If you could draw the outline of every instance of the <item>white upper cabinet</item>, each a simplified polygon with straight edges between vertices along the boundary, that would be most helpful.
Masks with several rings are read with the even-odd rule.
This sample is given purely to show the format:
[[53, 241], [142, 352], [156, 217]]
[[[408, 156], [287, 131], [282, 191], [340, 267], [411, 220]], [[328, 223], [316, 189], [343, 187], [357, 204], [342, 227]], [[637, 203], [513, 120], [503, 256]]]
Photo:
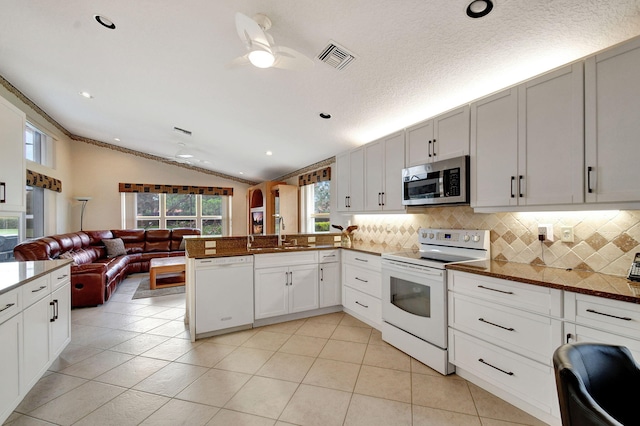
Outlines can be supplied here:
[[469, 154], [469, 106], [466, 105], [415, 125], [406, 130], [406, 167], [428, 163]]
[[583, 70], [581, 62], [557, 70], [475, 102], [471, 106], [471, 129], [472, 207], [494, 207], [573, 204], [583, 202], [582, 190], [583, 126], [582, 112], [583, 98]]
[[518, 147], [517, 110], [517, 88], [511, 88], [471, 104], [471, 207], [503, 206], [516, 205], [517, 177], [517, 151]]
[[403, 210], [402, 201], [401, 174], [404, 167], [404, 151], [405, 143], [404, 132], [400, 131], [374, 142], [365, 145], [365, 211], [396, 210]]
[[336, 156], [338, 208], [339, 212], [359, 211], [363, 211], [364, 201], [364, 148], [359, 148]]
[[0, 158], [0, 211], [9, 211], [18, 212], [25, 211], [25, 184], [26, 178], [24, 152], [25, 118], [25, 114], [0, 96], [0, 146], [2, 146], [2, 154]]
[[636, 39], [622, 45], [587, 59], [585, 67], [585, 158], [586, 202], [615, 202], [640, 201], [640, 186], [638, 178], [638, 161], [640, 154], [640, 39]]

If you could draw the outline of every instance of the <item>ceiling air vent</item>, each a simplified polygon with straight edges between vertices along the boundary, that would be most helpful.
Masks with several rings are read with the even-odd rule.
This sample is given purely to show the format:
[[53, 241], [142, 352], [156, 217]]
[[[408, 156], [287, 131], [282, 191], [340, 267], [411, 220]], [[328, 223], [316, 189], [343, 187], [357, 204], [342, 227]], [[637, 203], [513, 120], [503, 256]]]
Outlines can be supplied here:
[[318, 59], [327, 64], [339, 70], [343, 70], [357, 58], [345, 48], [330, 40], [328, 46], [324, 48], [318, 56]]

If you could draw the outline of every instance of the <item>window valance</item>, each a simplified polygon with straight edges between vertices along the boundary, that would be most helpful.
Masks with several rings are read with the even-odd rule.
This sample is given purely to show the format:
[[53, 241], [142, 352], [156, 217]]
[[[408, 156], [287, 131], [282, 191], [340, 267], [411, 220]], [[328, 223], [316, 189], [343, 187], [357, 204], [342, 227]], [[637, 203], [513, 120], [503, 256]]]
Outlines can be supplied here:
[[328, 167], [321, 169], [308, 173], [303, 174], [298, 177], [298, 185], [301, 186], [312, 184], [320, 182], [327, 181], [331, 180], [331, 167]]
[[62, 181], [34, 171], [27, 169], [26, 172], [26, 185], [48, 189], [57, 192], [62, 192]]
[[181, 194], [219, 195], [224, 196], [233, 196], [233, 188], [217, 187], [192, 186], [172, 185], [146, 184], [130, 183], [119, 183], [119, 192], [131, 193], [158, 193]]

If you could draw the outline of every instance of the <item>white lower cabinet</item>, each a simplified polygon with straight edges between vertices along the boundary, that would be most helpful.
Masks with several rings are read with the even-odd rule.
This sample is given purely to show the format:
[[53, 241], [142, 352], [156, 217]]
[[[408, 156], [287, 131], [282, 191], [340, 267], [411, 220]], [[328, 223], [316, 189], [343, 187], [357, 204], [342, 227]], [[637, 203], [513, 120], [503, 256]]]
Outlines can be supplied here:
[[319, 278], [319, 308], [341, 305], [342, 301], [341, 273], [340, 262], [340, 250], [331, 250], [318, 253], [320, 257], [318, 266]]
[[382, 285], [381, 270], [381, 260], [380, 256], [345, 250], [342, 255], [342, 262], [343, 306], [345, 311], [366, 323], [378, 329], [382, 327], [381, 302]]
[[[4, 422], [19, 403], [23, 395], [20, 379], [20, 373], [22, 365], [22, 316], [19, 312], [19, 305], [15, 304], [9, 306], [12, 302], [6, 303], [2, 300], [0, 303], [0, 315], [14, 307], [14, 315], [0, 323], [0, 341], [3, 343], [0, 346], [0, 382], [0, 422]], [[18, 294], [18, 289], [13, 291]], [[12, 295], [17, 298], [16, 294]]]
[[0, 295], [0, 340], [2, 344], [0, 350], [0, 423], [5, 421], [24, 397], [70, 342], [70, 266], [65, 266], [26, 283], [19, 287]]
[[640, 309], [637, 304], [570, 292], [565, 292], [565, 324], [564, 328], [565, 336], [565, 342], [592, 342], [614, 344], [628, 347], [635, 359], [640, 363], [640, 330], [637, 325], [640, 320]]
[[551, 424], [559, 424], [559, 411], [552, 360], [553, 351], [563, 343], [562, 302], [562, 291], [554, 289], [526, 284], [457, 271], [448, 271], [449, 307], [449, 361], [456, 366], [456, 371], [460, 376], [493, 392], [510, 403]]
[[254, 281], [255, 285], [255, 319], [261, 319], [311, 310], [319, 308], [318, 265], [318, 257], [317, 252], [308, 252], [273, 254], [255, 255]]

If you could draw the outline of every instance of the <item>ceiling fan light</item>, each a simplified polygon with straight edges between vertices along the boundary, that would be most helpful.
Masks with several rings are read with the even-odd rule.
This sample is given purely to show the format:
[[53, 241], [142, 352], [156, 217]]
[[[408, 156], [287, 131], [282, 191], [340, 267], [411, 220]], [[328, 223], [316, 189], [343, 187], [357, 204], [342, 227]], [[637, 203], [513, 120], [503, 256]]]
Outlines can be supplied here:
[[249, 61], [255, 66], [259, 68], [268, 68], [272, 66], [275, 62], [275, 58], [273, 54], [267, 51], [263, 50], [254, 50], [249, 53], [248, 56]]

